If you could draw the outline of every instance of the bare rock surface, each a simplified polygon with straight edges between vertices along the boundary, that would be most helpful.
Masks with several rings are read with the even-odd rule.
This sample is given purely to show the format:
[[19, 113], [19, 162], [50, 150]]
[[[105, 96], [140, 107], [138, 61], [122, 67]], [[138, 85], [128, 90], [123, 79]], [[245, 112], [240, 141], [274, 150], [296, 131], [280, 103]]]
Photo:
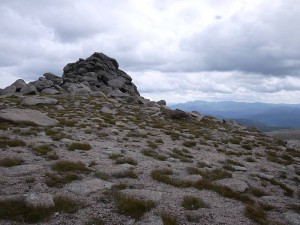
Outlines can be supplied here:
[[21, 101], [21, 105], [30, 106], [41, 104], [47, 104], [45, 105], [52, 104], [57, 104], [58, 100], [53, 98], [37, 96], [33, 96], [35, 97], [28, 97], [24, 98], [22, 102]]
[[[68, 225], [80, 224], [133, 225], [160, 225], [165, 223], [166, 218], [181, 225], [190, 225], [203, 224], [209, 225], [232, 224], [251, 225], [258, 224], [299, 224], [299, 203], [300, 157], [297, 143], [286, 143], [272, 138], [254, 129], [245, 128], [231, 121], [223, 121], [211, 116], [203, 116], [197, 112], [190, 113], [178, 110], [170, 110], [164, 101], [155, 102], [141, 97], [130, 76], [120, 69], [117, 61], [99, 52], [85, 59], [66, 65], [62, 78], [49, 72], [35, 82], [27, 84], [20, 80], [1, 92], [9, 93], [1, 96], [0, 107], [0, 224], [7, 225], [17, 224]], [[22, 105], [23, 93], [37, 94], [42, 93], [55, 100], [56, 104]], [[39, 219], [30, 217], [32, 211], [46, 217]], [[13, 207], [15, 215], [6, 210]]]
[[247, 183], [241, 180], [233, 178], [226, 178], [228, 179], [224, 179], [216, 181], [216, 183], [222, 186], [228, 187], [229, 188], [237, 192], [238, 192], [242, 193], [246, 191], [249, 187]]
[[13, 108], [7, 108], [0, 111], [0, 120], [9, 121], [17, 123], [26, 122], [31, 122], [38, 125], [45, 126], [52, 126], [57, 124], [59, 122], [55, 119], [53, 119], [42, 113], [40, 111], [27, 109]]
[[88, 180], [84, 180], [72, 183], [67, 186], [66, 189], [77, 194], [88, 194], [92, 193], [105, 189], [110, 189], [112, 185], [112, 183], [104, 181], [100, 179], [92, 179]]

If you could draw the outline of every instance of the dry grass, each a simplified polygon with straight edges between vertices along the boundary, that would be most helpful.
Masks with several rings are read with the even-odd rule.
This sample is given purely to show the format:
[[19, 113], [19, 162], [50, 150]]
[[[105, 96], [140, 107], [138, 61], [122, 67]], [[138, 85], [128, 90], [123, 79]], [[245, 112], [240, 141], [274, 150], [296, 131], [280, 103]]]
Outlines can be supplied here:
[[64, 160], [62, 160], [57, 162], [52, 165], [52, 169], [57, 171], [60, 172], [73, 172], [90, 173], [91, 171], [91, 170], [85, 166], [82, 162], [78, 161], [76, 162]]
[[184, 196], [183, 200], [181, 205], [183, 205], [181, 206], [187, 210], [196, 210], [200, 208], [209, 208], [208, 204], [206, 203], [201, 199], [197, 197], [193, 196], [189, 196], [191, 195], [187, 196]]
[[116, 197], [117, 209], [118, 207], [119, 212], [126, 215], [131, 217], [135, 219], [140, 219], [144, 214], [145, 213], [151, 210], [151, 209], [155, 207], [155, 203], [153, 201], [149, 200], [145, 200], [139, 199], [132, 197], [126, 196], [122, 194], [118, 194]]
[[24, 160], [20, 158], [16, 157], [7, 157], [0, 160], [0, 166], [3, 167], [11, 167], [20, 165], [24, 163]]
[[91, 149], [92, 148], [90, 144], [88, 143], [83, 142], [85, 143], [75, 142], [71, 144], [70, 144], [68, 148], [70, 151], [79, 150], [84, 150], [86, 151]]
[[161, 216], [163, 223], [163, 225], [178, 225], [177, 217], [167, 212], [163, 212], [162, 211]]

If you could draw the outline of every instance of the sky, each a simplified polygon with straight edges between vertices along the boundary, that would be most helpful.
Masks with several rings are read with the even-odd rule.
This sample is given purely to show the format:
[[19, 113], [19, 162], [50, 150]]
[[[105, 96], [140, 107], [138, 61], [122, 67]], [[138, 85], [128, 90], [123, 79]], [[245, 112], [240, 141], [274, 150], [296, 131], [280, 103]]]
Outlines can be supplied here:
[[4, 88], [18, 79], [23, 79], [27, 82], [36, 80], [46, 72], [51, 72], [61, 77], [65, 65], [70, 62], [74, 62], [81, 58], [86, 58], [95, 52], [102, 52], [118, 61], [121, 69], [131, 76], [142, 96], [155, 100], [165, 99], [169, 104], [195, 100], [218, 101], [226, 100], [251, 102], [288, 103], [300, 103], [300, 7], [299, 0], [143, 0], [25, 0], [0, 0], [0, 88]]

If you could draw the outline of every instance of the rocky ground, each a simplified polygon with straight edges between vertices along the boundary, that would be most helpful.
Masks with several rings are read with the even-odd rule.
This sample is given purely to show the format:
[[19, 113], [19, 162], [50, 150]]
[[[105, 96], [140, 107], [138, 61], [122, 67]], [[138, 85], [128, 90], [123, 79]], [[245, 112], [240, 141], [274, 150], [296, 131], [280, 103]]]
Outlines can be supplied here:
[[59, 91], [50, 95], [46, 93], [33, 96], [18, 94], [1, 95], [0, 104], [0, 224], [25, 224], [29, 223], [48, 224], [109, 224], [140, 225], [209, 224], [300, 224], [299, 208], [300, 157], [300, 147], [270, 137], [253, 128], [245, 128], [229, 121], [220, 121], [212, 117], [168, 109], [163, 101], [156, 103], [140, 97], [134, 85], [130, 85], [126, 91], [110, 87], [110, 93], [120, 93], [116, 95], [104, 94], [90, 88], [86, 93], [63, 92], [59, 87], [49, 88]]

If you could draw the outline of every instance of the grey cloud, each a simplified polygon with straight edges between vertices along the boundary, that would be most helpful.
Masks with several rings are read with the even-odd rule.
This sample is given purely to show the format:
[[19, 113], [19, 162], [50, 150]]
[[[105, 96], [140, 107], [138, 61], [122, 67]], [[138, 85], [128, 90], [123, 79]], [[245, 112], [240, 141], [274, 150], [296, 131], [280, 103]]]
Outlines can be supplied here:
[[[250, 73], [260, 73], [266, 75], [299, 75], [300, 69], [299, 59], [300, 57], [300, 40], [297, 38], [300, 34], [300, 7], [296, 1], [290, 0], [281, 1], [280, 7], [275, 5], [266, 5], [257, 12], [241, 11], [228, 21], [218, 21], [213, 25], [187, 39], [182, 42], [182, 50], [194, 53], [190, 56], [196, 59], [190, 66], [190, 69], [195, 71], [204, 70], [230, 71], [238, 70]], [[293, 8], [291, 11], [291, 4]]]

